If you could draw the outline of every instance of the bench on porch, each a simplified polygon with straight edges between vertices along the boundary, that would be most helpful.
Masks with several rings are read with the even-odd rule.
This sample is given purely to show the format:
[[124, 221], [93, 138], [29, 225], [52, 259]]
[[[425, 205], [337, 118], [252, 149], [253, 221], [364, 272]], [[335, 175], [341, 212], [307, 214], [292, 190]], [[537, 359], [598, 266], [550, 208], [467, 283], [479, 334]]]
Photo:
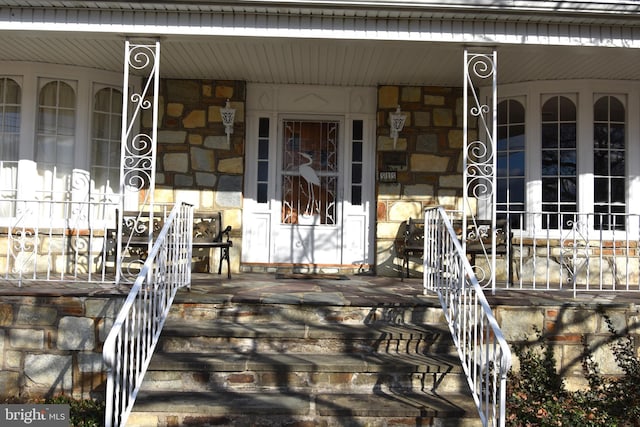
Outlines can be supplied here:
[[[220, 248], [220, 256], [217, 274], [221, 274], [223, 261], [227, 261], [227, 277], [231, 279], [230, 258], [230, 248], [234, 245], [230, 238], [231, 226], [222, 228], [222, 212], [195, 212], [193, 220], [192, 251], [201, 251]], [[150, 217], [149, 212], [129, 211], [124, 211], [122, 221], [122, 244], [128, 248], [129, 252], [142, 259], [146, 257], [149, 230], [151, 226], [154, 237], [158, 235], [163, 226], [163, 219], [161, 213], [155, 213], [153, 217], [153, 224], [150, 224]], [[205, 271], [209, 272], [209, 263], [207, 262]]]
[[[452, 225], [460, 241], [465, 240], [467, 254], [473, 267], [477, 256], [491, 253], [491, 229], [492, 225], [490, 220], [467, 220], [466, 231], [462, 233], [462, 220], [452, 220]], [[424, 257], [424, 220], [410, 217], [407, 222], [399, 252], [400, 257], [402, 258], [401, 279], [405, 277], [409, 277], [409, 261], [411, 257]], [[506, 219], [496, 220], [495, 234], [496, 255], [507, 255], [507, 278], [511, 279], [511, 260], [512, 250], [511, 246], [512, 238]]]

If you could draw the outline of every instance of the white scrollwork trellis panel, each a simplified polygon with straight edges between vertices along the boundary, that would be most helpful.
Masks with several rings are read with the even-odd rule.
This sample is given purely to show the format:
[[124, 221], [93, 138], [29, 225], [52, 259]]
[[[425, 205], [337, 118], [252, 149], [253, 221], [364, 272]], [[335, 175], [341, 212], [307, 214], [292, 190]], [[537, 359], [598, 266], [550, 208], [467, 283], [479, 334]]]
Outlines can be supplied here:
[[[464, 132], [463, 173], [463, 201], [465, 212], [463, 213], [462, 230], [468, 230], [470, 224], [475, 230], [477, 216], [481, 215], [483, 219], [490, 219], [493, 232], [483, 250], [487, 263], [476, 263], [475, 271], [479, 280], [484, 286], [495, 290], [495, 271], [496, 189], [497, 83], [497, 54], [495, 50], [489, 52], [471, 52], [465, 48], [464, 55], [464, 109], [463, 128]], [[480, 99], [480, 87], [492, 87], [487, 98]], [[463, 238], [463, 249], [466, 242]], [[475, 127], [477, 122], [477, 134]]]
[[[123, 275], [128, 277], [134, 275], [137, 269], [135, 266], [141, 266], [145, 260], [128, 258], [124, 264], [124, 256], [127, 251], [127, 238], [122, 235], [122, 225], [124, 205], [127, 193], [139, 193], [143, 190], [147, 190], [140, 205], [152, 215], [153, 209], [153, 197], [155, 185], [155, 175], [158, 117], [159, 64], [160, 60], [160, 42], [148, 43], [133, 43], [127, 40], [125, 46], [125, 53], [123, 111], [121, 146], [120, 192], [123, 196], [123, 205], [119, 211], [118, 224], [118, 240], [119, 254], [116, 271], [116, 280], [118, 284]], [[152, 116], [152, 127], [146, 132], [138, 131], [138, 127], [145, 112], [150, 112]], [[131, 75], [142, 76], [143, 86], [138, 90], [132, 87], [129, 81]], [[149, 239], [149, 248], [151, 247], [152, 237], [150, 232]]]

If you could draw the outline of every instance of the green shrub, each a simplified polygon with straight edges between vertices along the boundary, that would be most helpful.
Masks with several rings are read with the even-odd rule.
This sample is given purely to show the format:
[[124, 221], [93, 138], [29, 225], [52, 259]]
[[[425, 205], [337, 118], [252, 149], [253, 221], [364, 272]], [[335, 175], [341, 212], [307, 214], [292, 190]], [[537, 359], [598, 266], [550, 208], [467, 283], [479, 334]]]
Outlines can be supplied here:
[[63, 395], [62, 395], [46, 399], [45, 403], [56, 404], [70, 404], [70, 423], [71, 427], [99, 427], [104, 426], [104, 413], [105, 407], [104, 402], [91, 399], [74, 399]]
[[632, 339], [615, 331], [609, 318], [604, 317], [612, 335], [610, 346], [617, 362], [624, 374], [618, 378], [608, 378], [600, 374], [599, 368], [586, 344], [581, 363], [589, 386], [584, 390], [569, 392], [566, 388], [563, 380], [556, 370], [556, 362], [552, 346], [544, 342], [541, 336], [535, 345], [515, 345], [513, 349], [520, 362], [520, 370], [509, 374], [507, 397], [507, 425], [515, 427], [536, 426], [556, 426], [589, 427], [594, 426], [621, 427], [640, 426], [640, 362], [634, 352]]

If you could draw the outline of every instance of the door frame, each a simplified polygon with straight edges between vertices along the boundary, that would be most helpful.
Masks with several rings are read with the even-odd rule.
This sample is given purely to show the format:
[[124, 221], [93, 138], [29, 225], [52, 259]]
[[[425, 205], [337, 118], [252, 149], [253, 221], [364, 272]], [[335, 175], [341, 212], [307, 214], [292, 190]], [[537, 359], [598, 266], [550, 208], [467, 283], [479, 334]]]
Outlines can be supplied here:
[[[362, 271], [372, 269], [374, 264], [375, 202], [375, 168], [377, 87], [357, 87], [351, 88], [323, 86], [247, 84], [246, 121], [245, 170], [243, 212], [241, 271], [276, 271], [284, 267], [304, 269], [309, 266], [275, 262], [273, 252], [276, 246], [274, 242], [274, 224], [279, 226], [281, 214], [273, 204], [280, 204], [279, 173], [282, 164], [281, 151], [282, 123], [284, 119], [303, 120], [336, 120], [340, 122], [339, 137], [339, 166], [341, 170], [339, 179], [340, 221], [342, 229], [340, 242], [342, 259], [320, 267], [325, 269]], [[351, 204], [351, 190], [345, 182], [345, 176], [351, 181], [353, 121], [361, 121], [364, 131], [362, 170], [362, 203], [357, 206]], [[268, 140], [268, 170], [268, 196], [258, 201], [258, 143]], [[261, 120], [268, 121], [268, 133], [264, 130], [260, 133]]]

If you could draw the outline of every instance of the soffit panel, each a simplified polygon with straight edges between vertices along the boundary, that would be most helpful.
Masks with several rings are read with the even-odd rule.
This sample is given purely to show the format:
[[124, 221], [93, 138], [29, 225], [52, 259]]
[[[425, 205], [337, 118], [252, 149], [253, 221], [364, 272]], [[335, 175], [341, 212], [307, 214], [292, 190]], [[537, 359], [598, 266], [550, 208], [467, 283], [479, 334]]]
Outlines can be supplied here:
[[[374, 86], [387, 84], [412, 85], [462, 86], [464, 45], [451, 43], [344, 40], [336, 40], [230, 37], [167, 37], [161, 41], [161, 76], [168, 78], [185, 78], [243, 80], [256, 83], [336, 85], [341, 86]], [[498, 79], [501, 84], [546, 79], [567, 79], [576, 78], [637, 80], [640, 75], [640, 50], [629, 49], [581, 47], [504, 45], [498, 48]], [[1, 32], [0, 37], [0, 61], [28, 61], [72, 65], [118, 72], [123, 70], [124, 37], [42, 33], [40, 37], [17, 32]]]

